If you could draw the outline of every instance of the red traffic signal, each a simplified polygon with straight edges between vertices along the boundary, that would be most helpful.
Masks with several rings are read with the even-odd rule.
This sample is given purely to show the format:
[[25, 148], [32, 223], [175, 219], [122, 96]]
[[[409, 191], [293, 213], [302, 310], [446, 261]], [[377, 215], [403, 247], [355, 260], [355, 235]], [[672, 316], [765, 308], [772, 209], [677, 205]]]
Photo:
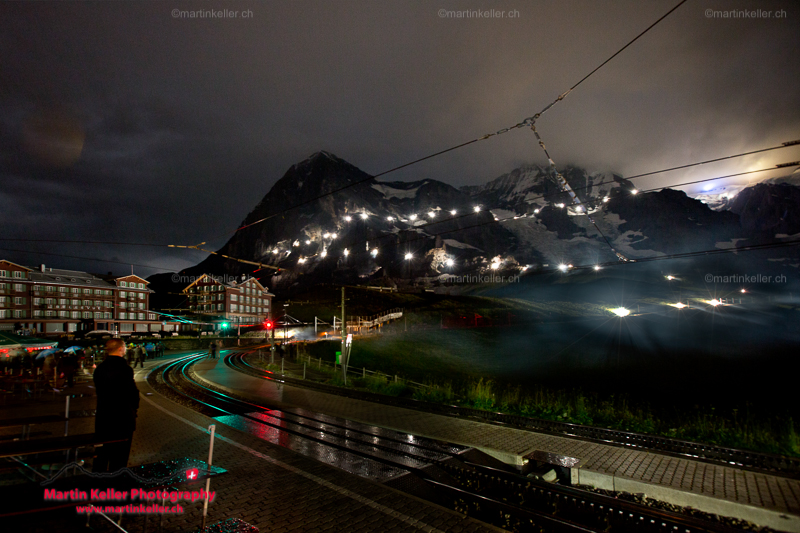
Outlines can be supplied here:
[[268, 330], [272, 329], [274, 325], [273, 322], [268, 320], [264, 322], [265, 329], [269, 329]]

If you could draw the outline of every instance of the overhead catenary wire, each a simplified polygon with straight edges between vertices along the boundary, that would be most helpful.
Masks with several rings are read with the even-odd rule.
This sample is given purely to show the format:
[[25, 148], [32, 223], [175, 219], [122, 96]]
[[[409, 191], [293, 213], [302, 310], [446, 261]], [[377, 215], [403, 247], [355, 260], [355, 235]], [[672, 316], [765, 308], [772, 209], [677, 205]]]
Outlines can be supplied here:
[[173, 268], [161, 267], [151, 265], [147, 265], [128, 262], [104, 259], [91, 257], [79, 256], [50, 252], [4, 248], [0, 248], [0, 251], [12, 252], [43, 255], [54, 256], [65, 258], [77, 259], [107, 263], [119, 264], [129, 266], [134, 266], [156, 270], [169, 271], [173, 271]]
[[[474, 224], [457, 228], [445, 230], [437, 233], [430, 233], [404, 240], [403, 245], [419, 241], [427, 241], [443, 235], [509, 221], [519, 219], [520, 215], [513, 215], [502, 218], [495, 218]], [[638, 192], [644, 193], [651, 192], [698, 183], [769, 171], [784, 167], [785, 163], [771, 167], [722, 176], [700, 180], [670, 184]], [[455, 216], [444, 220], [432, 221], [412, 227], [412, 230], [418, 230], [427, 227], [448, 222], [465, 217], [474, 216], [474, 212], [469, 214]], [[387, 234], [373, 237], [372, 241], [395, 238], [396, 234]], [[340, 245], [349, 248], [358, 248], [364, 241], [360, 241]], [[365, 251], [351, 252], [351, 256], [364, 255], [370, 253]], [[609, 203], [626, 197], [625, 196], [616, 196], [609, 199]], [[565, 194], [560, 192], [545, 196], [559, 196]]]
[[[800, 145], [800, 139], [792, 141], [784, 142], [779, 145], [720, 157], [638, 174], [621, 178], [627, 181], [631, 181], [638, 178], [699, 166], [707, 164], [776, 150]], [[0, 242], [40, 242], [70, 244], [137, 246], [184, 248], [192, 248], [192, 246], [179, 246], [163, 243], [154, 243], [123, 241], [112, 241], [61, 239], [43, 239], [0, 237]], [[798, 161], [778, 164], [772, 167], [755, 171], [712, 178], [703, 181], [710, 181], [732, 177], [755, 172], [761, 172], [767, 170], [773, 170], [799, 164]], [[527, 198], [528, 203], [533, 200], [542, 199], [563, 195], [563, 192], [559, 192]], [[614, 183], [613, 180], [594, 183], [590, 187], [598, 187], [605, 184]], [[472, 215], [472, 212], [451, 217], [447, 221]], [[590, 185], [579, 187], [571, 187], [574, 191], [588, 189]], [[443, 223], [441, 219], [424, 225]], [[671, 187], [677, 186], [681, 184], [671, 184], [663, 187]]]
[[[800, 140], [794, 140], [775, 146], [672, 167], [665, 169], [647, 172], [623, 178], [628, 181], [643, 177], [706, 164], [775, 150], [792, 146], [800, 145]], [[159, 247], [192, 248], [209, 253], [217, 253], [212, 251], [190, 246], [183, 247], [164, 244], [111, 241], [44, 239], [28, 239], [0, 237], [0, 241], [13, 242], [41, 242], [71, 244], [111, 244], [125, 246], [148, 246]], [[656, 190], [730, 178], [750, 174], [763, 172], [800, 164], [796, 162], [778, 164], [772, 167], [689, 182], [671, 184], [641, 191], [648, 192]], [[168, 268], [95, 258], [29, 250], [7, 249], [0, 248], [5, 251], [55, 256], [137, 266], [165, 271], [173, 270]], [[482, 223], [405, 241], [406, 243], [418, 240], [425, 240], [435, 236], [490, 224], [502, 222], [516, 218], [512, 217], [487, 221]], [[430, 221], [423, 224], [416, 225], [413, 229], [419, 229], [473, 215], [475, 213], [468, 213], [451, 217], [445, 220]], [[222, 256], [234, 261], [259, 266], [259, 271], [264, 263], [250, 261], [220, 254]], [[564, 195], [563, 191], [529, 198], [527, 202]], [[614, 181], [602, 181], [591, 186], [595, 187]], [[278, 270], [285, 270], [285, 268], [269, 265], [269, 267]], [[376, 236], [373, 240], [386, 238], [390, 235]], [[590, 186], [575, 187], [573, 190], [583, 190]], [[358, 247], [363, 242], [359, 242], [347, 246]]]
[[342, 191], [430, 159], [492, 137], [500, 135], [516, 129], [533, 125], [543, 114], [563, 99], [586, 80], [661, 22], [685, 3], [688, 0], [681, 0], [680, 2], [632, 39], [576, 83], [566, 91], [562, 93], [540, 111], [516, 124], [456, 145], [417, 159], [397, 166], [364, 179], [359, 180], [289, 207], [247, 224], [241, 226], [235, 230], [234, 234], [245, 229], [264, 222], [300, 207]]

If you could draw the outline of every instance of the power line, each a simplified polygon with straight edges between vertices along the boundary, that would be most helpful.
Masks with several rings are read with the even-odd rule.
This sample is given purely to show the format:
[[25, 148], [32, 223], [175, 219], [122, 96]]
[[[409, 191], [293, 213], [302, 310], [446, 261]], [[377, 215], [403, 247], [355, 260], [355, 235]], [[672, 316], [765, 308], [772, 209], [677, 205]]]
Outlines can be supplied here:
[[171, 268], [159, 267], [151, 265], [146, 265], [134, 263], [118, 261], [96, 258], [92, 257], [76, 256], [51, 252], [45, 252], [29, 250], [20, 250], [16, 249], [0, 248], [0, 251], [45, 255], [67, 258], [118, 264], [129, 266], [135, 266], [157, 270], [168, 271], [174, 271]]
[[[643, 177], [702, 165], [746, 156], [794, 146], [800, 146], [800, 140], [794, 140], [771, 147], [734, 154], [716, 158], [648, 172], [622, 178], [628, 181]], [[180, 246], [165, 244], [136, 242], [116, 241], [74, 240], [52, 239], [8, 238], [0, 237], [0, 241], [15, 242], [41, 242], [71, 244], [87, 244], [133, 246], [169, 247], [178, 248], [192, 248], [192, 246]], [[572, 187], [574, 191], [582, 190], [592, 187], [597, 187], [604, 184], [614, 183], [614, 180], [595, 183], [590, 186]], [[768, 169], [764, 169], [751, 172], [758, 172], [777, 169], [800, 164], [800, 162], [780, 164]], [[527, 199], [528, 204], [531, 200], [543, 199], [563, 195], [563, 192], [558, 192]], [[732, 175], [716, 177], [705, 181], [710, 181], [737, 176], [742, 174], [732, 174]], [[468, 213], [451, 217], [448, 221], [473, 215]], [[423, 227], [444, 222], [439, 220], [415, 227]], [[681, 184], [672, 184], [663, 187], [673, 187]]]
[[546, 111], [565, 98], [568, 94], [648, 32], [688, 0], [681, 0], [678, 4], [640, 33], [630, 41], [586, 75], [566, 91], [558, 96], [555, 100], [546, 106], [538, 113], [516, 124], [445, 149], [398, 166], [361, 180], [349, 184], [315, 197], [253, 222], [235, 229], [234, 234], [244, 229], [256, 225], [300, 207], [347, 189], [364, 183], [432, 158], [486, 139], [506, 133], [514, 129], [533, 125]]
[[[449, 233], [453, 233], [504, 222], [519, 219], [520, 215], [514, 215], [503, 218], [498, 218], [462, 227], [429, 234], [408, 239], [403, 241], [403, 245], [413, 242], [429, 240]], [[656, 191], [698, 183], [722, 179], [773, 170], [784, 167], [783, 164], [772, 167], [711, 178], [686, 182], [670, 184], [650, 189], [639, 191], [643, 193]], [[463, 215], [454, 216], [445, 220], [432, 221], [413, 227], [415, 230], [455, 220], [469, 216], [473, 216], [476, 213], [470, 213]], [[362, 241], [350, 243], [342, 246], [349, 249], [369, 242], [369, 240], [362, 240]], [[372, 241], [396, 237], [395, 233], [375, 237]], [[350, 254], [355, 255], [361, 255], [371, 253], [367, 251], [360, 251]], [[566, 193], [559, 192], [554, 194], [542, 196], [541, 198], [561, 195]], [[609, 202], [624, 198], [624, 196], [617, 196], [609, 199]]]

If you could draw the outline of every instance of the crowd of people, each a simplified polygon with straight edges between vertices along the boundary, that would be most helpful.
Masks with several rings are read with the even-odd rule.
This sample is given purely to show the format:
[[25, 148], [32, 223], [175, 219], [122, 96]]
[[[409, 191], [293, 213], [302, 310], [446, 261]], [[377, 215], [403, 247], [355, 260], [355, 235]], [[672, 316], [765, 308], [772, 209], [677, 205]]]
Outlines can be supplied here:
[[[0, 358], [0, 373], [7, 375], [26, 377], [33, 377], [41, 375], [50, 382], [53, 387], [73, 387], [75, 375], [84, 369], [95, 369], [98, 363], [106, 358], [107, 354], [104, 345], [99, 344], [86, 347], [73, 346], [64, 350], [56, 349], [44, 351], [33, 352], [23, 349], [13, 350], [4, 357]], [[144, 367], [144, 361], [158, 357], [163, 356], [165, 348], [163, 342], [153, 342], [131, 343], [126, 346], [125, 357], [129, 365], [135, 367], [137, 363]]]

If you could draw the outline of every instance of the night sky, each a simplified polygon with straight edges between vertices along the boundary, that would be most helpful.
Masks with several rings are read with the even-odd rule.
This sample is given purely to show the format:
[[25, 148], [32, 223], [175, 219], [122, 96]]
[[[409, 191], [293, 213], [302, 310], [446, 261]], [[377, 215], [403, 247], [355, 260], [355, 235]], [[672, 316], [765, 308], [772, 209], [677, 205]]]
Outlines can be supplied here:
[[[327, 150], [372, 174], [514, 124], [536, 113], [675, 5], [676, 1], [424, 1], [413, 2], [75, 1], [2, 2], [0, 10], [0, 235], [5, 239], [57, 239], [171, 244], [223, 244], [237, 225], [290, 166], [319, 150]], [[536, 125], [556, 162], [628, 175], [771, 146], [800, 137], [800, 6], [795, 2], [690, 0], [549, 111]], [[386, 177], [391, 180], [437, 179], [456, 186], [483, 183], [524, 163], [547, 163], [528, 129], [520, 129], [470, 146]], [[149, 247], [39, 243], [0, 240], [0, 257], [25, 264], [129, 273], [126, 265], [28, 253], [37, 251], [134, 263], [137, 275], [184, 268], [200, 261], [205, 254]], [[800, 159], [800, 150], [788, 149], [640, 181], [642, 187], [706, 178]], [[772, 10], [772, 18], [709, 19], [709, 10]], [[439, 10], [504, 10], [505, 18], [442, 18]], [[237, 18], [185, 18], [172, 16], [174, 10], [228, 9]]]

